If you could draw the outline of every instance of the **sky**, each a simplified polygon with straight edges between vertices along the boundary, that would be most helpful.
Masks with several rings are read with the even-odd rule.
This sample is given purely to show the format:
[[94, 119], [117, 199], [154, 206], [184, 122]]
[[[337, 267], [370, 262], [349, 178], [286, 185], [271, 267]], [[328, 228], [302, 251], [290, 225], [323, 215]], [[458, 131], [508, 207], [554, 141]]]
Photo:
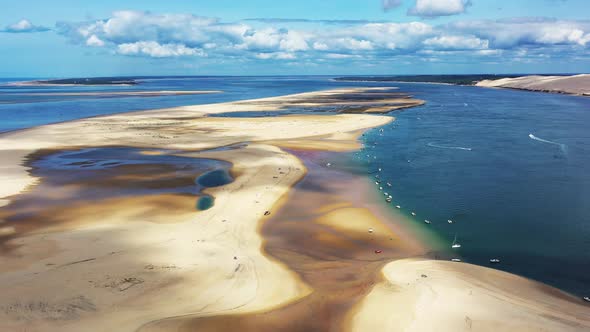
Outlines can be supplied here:
[[162, 75], [358, 75], [510, 73], [573, 73], [590, 72], [590, 5], [588, 0], [255, 0], [171, 0], [126, 0], [77, 1], [71, 0], [0, 0], [0, 77], [56, 77]]

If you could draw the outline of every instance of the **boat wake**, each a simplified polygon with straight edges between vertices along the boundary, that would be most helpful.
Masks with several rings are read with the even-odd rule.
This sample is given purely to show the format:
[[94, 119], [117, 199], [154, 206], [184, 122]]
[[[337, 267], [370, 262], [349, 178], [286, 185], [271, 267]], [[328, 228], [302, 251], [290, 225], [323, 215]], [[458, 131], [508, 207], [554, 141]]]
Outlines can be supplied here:
[[431, 142], [432, 143], [428, 143], [427, 146], [437, 148], [446, 149], [463, 150], [468, 151], [472, 151], [472, 148], [467, 147], [449, 146], [438, 145]]
[[538, 137], [532, 134], [529, 134], [529, 137], [534, 140], [545, 143], [559, 146], [560, 150], [566, 155], [567, 155], [567, 145], [565, 144], [560, 143], [544, 139]]

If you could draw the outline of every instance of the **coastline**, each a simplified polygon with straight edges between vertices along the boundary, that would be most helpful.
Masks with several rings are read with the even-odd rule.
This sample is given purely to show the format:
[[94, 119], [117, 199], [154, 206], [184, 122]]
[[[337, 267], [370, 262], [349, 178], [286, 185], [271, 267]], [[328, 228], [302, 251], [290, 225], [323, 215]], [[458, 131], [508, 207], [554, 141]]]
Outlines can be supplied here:
[[[23, 161], [31, 153], [44, 149], [74, 149], [119, 146], [157, 149], [174, 156], [215, 159], [231, 162], [235, 181], [225, 186], [206, 189], [206, 193], [215, 197], [215, 206], [205, 211], [184, 210], [170, 215], [163, 207], [178, 199], [163, 197], [158, 203], [163, 214], [145, 210], [140, 202], [120, 205], [105, 215], [95, 215], [85, 210], [67, 212], [63, 217], [76, 219], [76, 226], [58, 232], [42, 229], [18, 236], [14, 252], [0, 256], [0, 285], [7, 290], [0, 302], [0, 328], [26, 328], [33, 331], [76, 331], [99, 323], [102, 329], [120, 330], [165, 331], [186, 328], [186, 320], [211, 317], [213, 324], [253, 317], [268, 313], [277, 320], [277, 313], [302, 303], [321, 293], [304, 273], [297, 271], [297, 264], [283, 262], [280, 254], [289, 243], [273, 242], [271, 236], [276, 229], [265, 232], [264, 227], [277, 226], [271, 219], [288, 216], [281, 211], [299, 200], [289, 199], [298, 190], [292, 188], [303, 179], [309, 169], [291, 149], [296, 148], [307, 154], [316, 151], [351, 151], [360, 147], [358, 137], [362, 131], [388, 123], [394, 118], [367, 114], [301, 115], [266, 118], [212, 118], [206, 114], [236, 111], [278, 110], [295, 105], [319, 106], [327, 104], [342, 105], [334, 96], [359, 93], [379, 89], [346, 89], [226, 103], [127, 113], [49, 125], [1, 135], [0, 165], [2, 190], [5, 208], [18, 199], [18, 192], [34, 190], [34, 185], [48, 179], [34, 179]], [[365, 331], [365, 327], [358, 324], [369, 317], [383, 328], [388, 326], [390, 313], [375, 315], [370, 306], [376, 302], [381, 308], [392, 303], [400, 305], [413, 303], [411, 295], [399, 298], [380, 277], [382, 265], [390, 286], [397, 282], [389, 280], [390, 266], [406, 256], [422, 255], [420, 250], [397, 251], [386, 246], [396, 234], [396, 241], [410, 241], [398, 230], [389, 228], [382, 216], [353, 209], [337, 201], [318, 213], [326, 215], [315, 219], [319, 227], [326, 227], [353, 241], [352, 264], [372, 259], [370, 272], [348, 302], [355, 308], [339, 313], [352, 330]], [[322, 242], [348, 249], [346, 241], [313, 233]], [[453, 284], [462, 270], [450, 269], [440, 279]], [[483, 290], [493, 282], [503, 283], [503, 274], [472, 287]], [[546, 301], [554, 301], [555, 293], [548, 287], [542, 293]], [[423, 268], [409, 264], [404, 267], [412, 276]], [[375, 301], [373, 295], [381, 286], [390, 290]], [[488, 304], [482, 297], [476, 296], [471, 300], [485, 308]], [[342, 222], [350, 214], [361, 220], [357, 223]], [[535, 321], [538, 316], [524, 315], [521, 322]], [[521, 278], [523, 284], [535, 288], [537, 283]], [[479, 273], [486, 268], [468, 266], [469, 271]], [[311, 247], [300, 249], [334, 250], [330, 247]], [[454, 294], [444, 293], [444, 301], [452, 301]], [[328, 309], [324, 324], [333, 320]], [[363, 202], [362, 195], [347, 200]], [[344, 274], [356, 282], [356, 275]], [[336, 191], [347, 191], [336, 184]], [[245, 145], [235, 148], [227, 148], [240, 143]], [[276, 249], [267, 251], [268, 244]], [[569, 306], [575, 300], [567, 298]]]

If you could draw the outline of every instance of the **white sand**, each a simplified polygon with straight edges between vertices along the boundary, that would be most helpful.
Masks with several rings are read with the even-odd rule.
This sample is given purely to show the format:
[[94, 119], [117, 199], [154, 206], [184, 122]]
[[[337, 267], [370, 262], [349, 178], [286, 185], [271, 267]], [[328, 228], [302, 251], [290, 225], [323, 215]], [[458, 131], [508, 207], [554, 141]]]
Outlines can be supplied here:
[[384, 281], [376, 285], [370, 293], [357, 307], [351, 318], [353, 331], [442, 331], [491, 331], [495, 332], [504, 331], [524, 332], [529, 331], [590, 331], [590, 308], [579, 300], [547, 286], [501, 271], [463, 263], [407, 259], [390, 263], [383, 268]]

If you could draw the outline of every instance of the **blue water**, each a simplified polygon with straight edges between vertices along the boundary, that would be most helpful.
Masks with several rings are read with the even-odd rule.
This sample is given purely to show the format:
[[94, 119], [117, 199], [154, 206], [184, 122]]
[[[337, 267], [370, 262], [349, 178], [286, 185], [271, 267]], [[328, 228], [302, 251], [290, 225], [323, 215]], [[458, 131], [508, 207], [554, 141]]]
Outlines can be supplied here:
[[[336, 82], [324, 77], [211, 77], [142, 79], [139, 85], [131, 86], [49, 86], [13, 86], [5, 84], [19, 79], [0, 79], [0, 132], [25, 128], [33, 126], [94, 116], [140, 110], [163, 108], [178, 106], [214, 103], [275, 96], [341, 87], [359, 86], [359, 84], [348, 82]], [[163, 90], [181, 91], [186, 90], [220, 90], [224, 92], [211, 94], [149, 97], [130, 97], [102, 98], [94, 96], [51, 96], [27, 95], [31, 93], [72, 92], [131, 91], [161, 91]], [[384, 86], [377, 83], [363, 83], [362, 86]]]
[[[327, 77], [206, 77], [150, 79], [137, 86], [123, 87], [0, 87], [0, 132], [91, 116], [138, 110], [266, 97], [341, 87], [364, 86], [398, 86], [402, 92], [409, 92], [428, 102], [425, 106], [392, 113], [398, 120], [380, 129], [372, 130], [365, 135], [366, 149], [357, 155], [366, 164], [366, 153], [371, 155], [370, 169], [382, 168], [381, 178], [393, 185], [388, 191], [394, 198], [391, 208], [399, 204], [402, 212], [422, 227], [431, 228], [448, 242], [449, 250], [465, 261], [488, 266], [490, 258], [499, 258], [502, 263], [492, 266], [542, 281], [579, 295], [590, 295], [590, 171], [590, 133], [587, 129], [590, 119], [590, 98], [528, 92], [442, 85], [404, 83], [336, 82]], [[148, 97], [124, 97], [118, 98], [25, 96], [27, 92], [101, 91], [135, 90], [223, 90], [220, 94]], [[450, 244], [456, 234], [462, 246], [459, 250], [450, 250]], [[206, 209], [213, 202], [206, 199], [197, 204]], [[432, 220], [432, 225], [423, 224], [424, 219]], [[411, 210], [417, 212], [416, 218], [410, 215]]]
[[[425, 106], [396, 113], [396, 122], [365, 134], [366, 147], [361, 155], [365, 161], [367, 153], [371, 155], [373, 170], [382, 167], [381, 178], [394, 186], [387, 191], [393, 194], [393, 205], [401, 205], [403, 212], [421, 224], [425, 218], [432, 222], [429, 226], [447, 239], [450, 250], [465, 261], [488, 266], [490, 258], [499, 258], [502, 262], [494, 267], [534, 278], [580, 295], [590, 293], [590, 153], [590, 132], [586, 129], [590, 121], [590, 98], [518, 91], [442, 85], [400, 84], [402, 91], [413, 91], [417, 97], [428, 101]], [[455, 234], [462, 248], [450, 249]], [[448, 218], [455, 222], [449, 225]]]

